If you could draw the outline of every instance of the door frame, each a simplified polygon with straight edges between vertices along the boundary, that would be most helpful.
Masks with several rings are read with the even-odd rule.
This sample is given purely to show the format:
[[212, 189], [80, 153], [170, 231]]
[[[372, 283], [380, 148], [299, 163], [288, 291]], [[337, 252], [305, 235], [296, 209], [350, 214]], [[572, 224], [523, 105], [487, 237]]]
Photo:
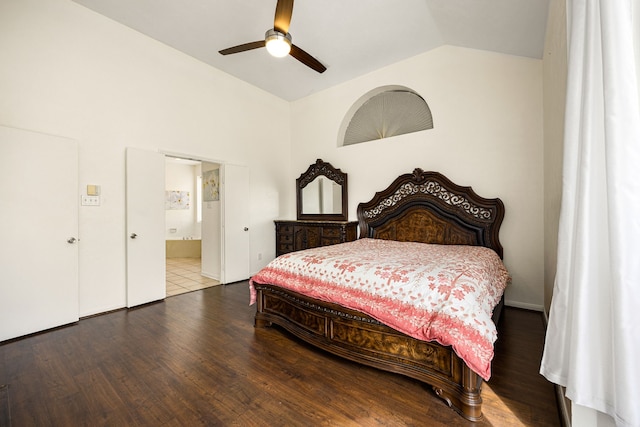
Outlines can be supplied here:
[[[222, 160], [218, 160], [194, 154], [189, 154], [182, 152], [178, 152], [170, 150], [160, 149], [157, 151], [167, 157], [174, 157], [188, 160], [211, 163], [219, 164], [221, 171], [226, 164], [230, 164], [230, 162]], [[225, 284], [224, 270], [225, 254], [226, 249], [225, 246], [225, 236], [223, 230], [221, 230], [220, 241], [221, 248], [220, 253], [220, 265], [221, 269], [220, 276], [221, 274], [220, 280], [221, 284]], [[224, 212], [222, 208], [224, 205], [224, 198], [225, 196], [224, 191], [220, 191], [221, 211], [221, 225], [224, 224]], [[250, 252], [247, 256], [247, 262], [250, 263]], [[250, 247], [250, 240], [249, 242], [249, 249]], [[222, 180], [222, 176], [219, 178]], [[248, 227], [251, 224], [247, 224]]]

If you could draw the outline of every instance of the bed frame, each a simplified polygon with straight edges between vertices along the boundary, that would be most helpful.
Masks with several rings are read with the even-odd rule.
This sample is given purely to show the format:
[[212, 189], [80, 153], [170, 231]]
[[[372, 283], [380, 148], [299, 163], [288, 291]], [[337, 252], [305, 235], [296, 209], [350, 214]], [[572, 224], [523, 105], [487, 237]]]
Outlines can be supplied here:
[[[470, 369], [455, 353], [451, 347], [415, 339], [397, 331], [360, 312], [317, 300], [272, 285], [254, 283], [257, 295], [256, 327], [279, 325], [304, 341], [344, 358], [381, 369], [402, 374], [431, 385], [437, 395], [446, 401], [449, 406], [471, 421], [482, 419], [481, 404], [482, 378]], [[503, 251], [498, 236], [504, 213], [504, 206], [500, 199], [486, 199], [479, 196], [469, 187], [458, 186], [439, 173], [415, 169], [413, 173], [401, 175], [386, 190], [376, 193], [371, 201], [359, 204], [357, 211], [361, 237], [443, 244], [464, 244], [485, 246], [493, 249], [502, 259]], [[503, 304], [502, 300], [494, 310], [493, 319], [496, 324]]]

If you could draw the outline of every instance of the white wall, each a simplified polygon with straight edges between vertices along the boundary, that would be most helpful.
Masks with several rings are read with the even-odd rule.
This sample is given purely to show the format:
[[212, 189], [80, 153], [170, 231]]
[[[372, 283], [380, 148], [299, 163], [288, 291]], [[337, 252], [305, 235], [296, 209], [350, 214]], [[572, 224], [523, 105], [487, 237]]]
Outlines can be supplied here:
[[544, 95], [544, 194], [545, 216], [544, 220], [545, 230], [545, 308], [548, 313], [550, 307], [556, 271], [558, 230], [562, 189], [562, 171], [564, 128], [567, 76], [567, 58], [566, 9], [564, 0], [552, 0], [550, 4], [545, 43], [543, 63]]
[[[291, 185], [289, 164], [290, 128], [288, 103], [242, 82], [68, 0], [1, 0], [0, 5], [0, 59], [0, 124], [71, 138], [79, 141], [79, 196], [87, 184], [101, 184], [101, 207], [80, 207], [79, 286], [80, 315], [84, 316], [125, 306], [125, 150], [127, 146], [189, 154], [197, 158], [219, 160], [248, 166], [250, 171], [251, 229], [251, 271], [256, 271], [274, 255], [275, 244], [273, 220], [292, 199], [278, 197]], [[263, 259], [258, 262], [256, 253], [263, 253]]]
[[200, 239], [201, 235], [201, 224], [197, 222], [197, 211], [198, 207], [197, 203], [196, 192], [197, 177], [201, 168], [200, 165], [179, 164], [167, 159], [165, 172], [166, 191], [189, 191], [189, 209], [171, 209], [165, 210], [165, 240]]
[[[292, 103], [292, 163], [291, 182], [319, 157], [348, 174], [349, 217], [355, 220], [357, 203], [369, 200], [375, 192], [384, 189], [400, 174], [410, 172], [417, 167], [441, 172], [458, 184], [471, 186], [483, 197], [500, 197], [505, 204], [506, 214], [500, 235], [504, 250], [504, 261], [514, 279], [506, 294], [507, 304], [541, 310], [543, 305], [543, 178], [542, 61], [475, 50], [446, 46], [409, 59]], [[425, 98], [433, 114], [434, 129], [346, 147], [338, 147], [338, 132], [344, 115], [362, 95], [377, 87], [386, 85], [401, 85], [412, 89]], [[295, 218], [295, 205], [290, 205], [287, 212], [288, 218]]]
[[[549, 313], [556, 271], [558, 232], [562, 187], [562, 171], [564, 127], [567, 75], [567, 60], [566, 7], [565, 0], [550, 0], [549, 7], [543, 61], [543, 87], [544, 135], [544, 241], [544, 305], [545, 313]], [[566, 398], [559, 402], [563, 423], [571, 423], [567, 409], [569, 403]]]
[[[221, 200], [215, 201], [203, 201], [202, 212], [202, 225], [201, 229], [202, 233], [201, 254], [201, 268], [202, 274], [213, 279], [220, 280], [221, 276], [221, 261], [222, 257], [221, 252], [222, 243], [221, 226]], [[212, 170], [220, 170], [220, 165], [207, 162], [202, 162], [201, 169], [203, 173]]]

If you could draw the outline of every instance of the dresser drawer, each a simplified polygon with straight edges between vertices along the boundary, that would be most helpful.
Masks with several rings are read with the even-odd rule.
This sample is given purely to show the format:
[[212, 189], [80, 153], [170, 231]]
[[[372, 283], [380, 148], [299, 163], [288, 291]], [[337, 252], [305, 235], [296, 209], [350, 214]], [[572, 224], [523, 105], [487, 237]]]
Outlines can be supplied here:
[[340, 243], [343, 243], [343, 241], [338, 237], [323, 237], [321, 242], [321, 246], [327, 246], [336, 244]]
[[285, 244], [279, 243], [277, 246], [276, 250], [277, 252], [277, 256], [283, 254], [291, 252], [293, 252], [294, 248], [293, 249], [293, 244]]
[[322, 229], [322, 233], [323, 237], [329, 238], [333, 237], [338, 238], [341, 236], [341, 228], [333, 227], [325, 227]]
[[290, 233], [292, 234], [294, 230], [294, 225], [292, 224], [278, 224], [276, 228], [277, 228], [277, 232], [281, 234]]
[[278, 242], [282, 243], [286, 243], [289, 244], [293, 243], [293, 233], [278, 233], [277, 238]]

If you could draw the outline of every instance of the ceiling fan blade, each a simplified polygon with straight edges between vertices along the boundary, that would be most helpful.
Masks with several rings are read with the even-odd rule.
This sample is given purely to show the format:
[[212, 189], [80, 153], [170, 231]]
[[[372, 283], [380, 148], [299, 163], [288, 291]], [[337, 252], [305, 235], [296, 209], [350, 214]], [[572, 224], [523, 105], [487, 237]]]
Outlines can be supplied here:
[[259, 40], [261, 41], [256, 41], [239, 45], [221, 50], [218, 52], [223, 55], [227, 55], [246, 51], [255, 49], [260, 48], [265, 46], [265, 40]]
[[306, 52], [300, 48], [293, 44], [291, 47], [290, 55], [307, 66], [311, 68], [319, 73], [326, 71], [326, 67]]
[[290, 23], [292, 15], [294, 0], [278, 0], [276, 7], [274, 23], [274, 29], [286, 35], [289, 31]]

